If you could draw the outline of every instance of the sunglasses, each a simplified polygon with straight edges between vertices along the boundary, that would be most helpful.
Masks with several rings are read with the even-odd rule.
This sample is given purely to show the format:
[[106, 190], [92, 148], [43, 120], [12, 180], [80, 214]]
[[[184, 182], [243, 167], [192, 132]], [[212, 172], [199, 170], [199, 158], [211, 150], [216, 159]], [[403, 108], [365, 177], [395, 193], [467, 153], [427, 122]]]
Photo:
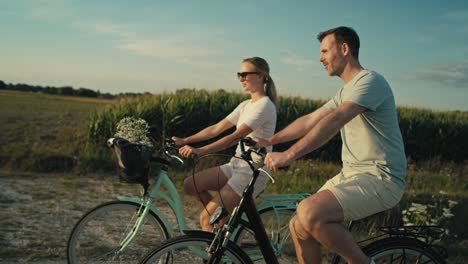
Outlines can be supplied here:
[[243, 78], [245, 78], [247, 75], [252, 74], [257, 74], [260, 72], [237, 72], [237, 75], [238, 79]]

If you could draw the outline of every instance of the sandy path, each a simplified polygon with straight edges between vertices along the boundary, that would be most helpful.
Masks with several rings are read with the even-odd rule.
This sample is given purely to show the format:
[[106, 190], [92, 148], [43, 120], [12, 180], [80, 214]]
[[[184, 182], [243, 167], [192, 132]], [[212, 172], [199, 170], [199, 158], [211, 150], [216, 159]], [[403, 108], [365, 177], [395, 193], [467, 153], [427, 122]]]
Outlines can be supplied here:
[[[100, 176], [96, 175], [80, 176], [73, 175], [27, 174], [0, 172], [0, 263], [66, 263], [66, 245], [68, 237], [74, 225], [85, 212], [103, 202], [110, 201], [121, 195], [138, 196], [140, 187], [136, 185], [119, 184], [115, 176]], [[186, 217], [189, 226], [195, 229], [198, 207], [186, 202]], [[157, 207], [165, 212], [167, 216], [171, 217], [168, 207], [162, 205]]]

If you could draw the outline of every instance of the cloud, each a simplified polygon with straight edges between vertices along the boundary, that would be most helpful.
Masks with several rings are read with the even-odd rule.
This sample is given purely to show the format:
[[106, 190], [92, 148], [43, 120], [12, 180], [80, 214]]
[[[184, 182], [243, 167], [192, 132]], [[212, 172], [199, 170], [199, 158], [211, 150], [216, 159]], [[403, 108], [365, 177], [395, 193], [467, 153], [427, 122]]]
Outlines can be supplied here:
[[29, 1], [30, 7], [28, 13], [29, 17], [36, 20], [47, 21], [57, 21], [65, 19], [73, 15], [73, 9], [68, 0], [38, 0], [34, 1]]
[[466, 10], [457, 10], [448, 12], [443, 14], [441, 17], [443, 20], [451, 25], [451, 28], [447, 30], [463, 33], [468, 33], [468, 9]]
[[406, 79], [412, 80], [423, 81], [423, 82], [441, 85], [452, 87], [461, 88], [468, 88], [468, 61], [464, 61], [462, 62], [452, 63], [440, 66], [435, 68], [424, 70], [414, 72], [412, 75], [406, 77]]
[[286, 54], [279, 60], [284, 64], [297, 67], [298, 70], [303, 70], [307, 67], [313, 65], [317, 65], [319, 64], [318, 60], [314, 59], [310, 59], [300, 56], [296, 54], [291, 51], [287, 51], [285, 52]]
[[454, 21], [467, 21], [468, 19], [468, 10], [458, 10], [454, 11], [451, 11], [446, 13], [442, 15], [442, 18], [447, 20]]
[[199, 32], [193, 31], [175, 34], [161, 33], [156, 36], [151, 37], [145, 36], [141, 36], [131, 30], [129, 26], [116, 24], [109, 22], [101, 22], [90, 25], [92, 29], [100, 34], [117, 37], [117, 44], [113, 47], [123, 50], [142, 56], [170, 60], [200, 68], [217, 68], [227, 66], [224, 64], [215, 62], [227, 53], [219, 47], [225, 46], [217, 43], [220, 39], [217, 33], [211, 31]]
[[84, 20], [84, 18], [75, 14], [75, 10], [71, 4], [70, 0], [28, 0], [29, 2], [27, 15], [30, 19], [53, 22], [60, 21], [71, 26], [79, 29], [86, 34], [90, 32], [113, 38], [113, 48], [124, 50], [131, 53], [152, 58], [163, 59], [200, 68], [216, 68], [225, 67], [226, 65], [218, 62], [221, 56], [225, 55], [226, 43], [222, 42], [224, 38], [221, 32], [218, 30], [201, 27], [197, 30], [197, 25], [191, 25], [191, 28], [181, 32], [173, 33], [141, 33], [141, 24], [125, 24], [115, 23], [106, 20], [96, 21]]
[[126, 26], [120, 26], [113, 24], [109, 22], [99, 22], [92, 25], [93, 29], [98, 33], [110, 35], [123, 38], [130, 38], [134, 36], [134, 34], [130, 32]]

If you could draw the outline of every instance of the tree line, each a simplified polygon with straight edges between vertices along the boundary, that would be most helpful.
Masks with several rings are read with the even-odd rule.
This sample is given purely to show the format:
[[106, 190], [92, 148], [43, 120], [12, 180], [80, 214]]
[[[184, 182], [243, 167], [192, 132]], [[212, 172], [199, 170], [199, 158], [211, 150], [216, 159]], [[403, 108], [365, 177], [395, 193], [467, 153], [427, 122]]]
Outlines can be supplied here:
[[45, 86], [32, 85], [19, 83], [18, 84], [6, 83], [0, 79], [0, 90], [10, 90], [26, 92], [37, 92], [56, 95], [69, 96], [87, 97], [94, 98], [98, 98], [113, 99], [117, 97], [130, 96], [136, 96], [143, 95], [143, 93], [118, 93], [120, 94], [103, 93], [98, 90], [97, 91], [90, 89], [81, 87], [79, 88], [74, 88], [71, 86], [63, 86], [59, 87]]

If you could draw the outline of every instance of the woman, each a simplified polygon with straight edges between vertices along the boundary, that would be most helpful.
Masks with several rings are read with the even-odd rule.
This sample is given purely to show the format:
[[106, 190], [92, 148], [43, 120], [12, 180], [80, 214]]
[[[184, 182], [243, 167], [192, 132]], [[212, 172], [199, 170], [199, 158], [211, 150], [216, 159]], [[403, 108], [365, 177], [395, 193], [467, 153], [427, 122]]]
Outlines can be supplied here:
[[[264, 59], [257, 57], [244, 59], [237, 74], [244, 91], [249, 93], [251, 98], [239, 104], [233, 112], [219, 122], [202, 130], [194, 135], [184, 138], [172, 137], [177, 146], [184, 146], [179, 149], [179, 153], [185, 157], [197, 157], [223, 150], [237, 144], [241, 138], [249, 136], [256, 138], [266, 138], [273, 135], [276, 127], [276, 88], [270, 75], [269, 65]], [[211, 231], [212, 227], [209, 224], [209, 217], [219, 206], [223, 206], [230, 211], [239, 203], [242, 193], [252, 176], [252, 172], [249, 166], [243, 161], [233, 157], [228, 164], [207, 169], [185, 179], [184, 184], [184, 191], [202, 202], [206, 209], [201, 212], [200, 217], [201, 228], [206, 231]], [[189, 144], [210, 139], [217, 136], [234, 125], [237, 129], [232, 133], [208, 145], [198, 148], [191, 147]], [[255, 184], [253, 196], [256, 196], [264, 190], [268, 181], [268, 177], [262, 173]], [[214, 199], [208, 191], [219, 191]], [[239, 145], [236, 151], [236, 155], [241, 154]], [[266, 150], [271, 151], [271, 148]]]

